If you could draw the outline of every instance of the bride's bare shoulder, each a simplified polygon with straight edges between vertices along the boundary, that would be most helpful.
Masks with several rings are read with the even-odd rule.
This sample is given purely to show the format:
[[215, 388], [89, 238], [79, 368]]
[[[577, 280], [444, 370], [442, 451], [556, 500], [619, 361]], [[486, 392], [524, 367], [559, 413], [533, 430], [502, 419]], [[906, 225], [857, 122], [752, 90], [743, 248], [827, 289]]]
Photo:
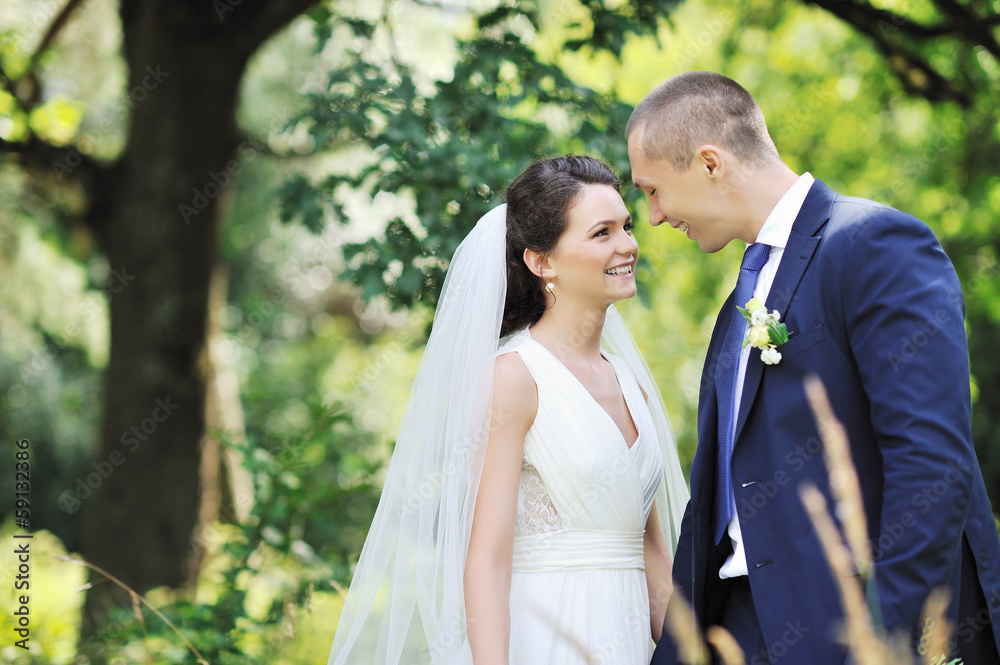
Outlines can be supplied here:
[[528, 368], [517, 351], [512, 351], [498, 356], [495, 363], [494, 376], [494, 385], [495, 389], [526, 391], [536, 393], [537, 389], [533, 378]]
[[512, 351], [498, 356], [495, 363], [494, 376], [494, 405], [501, 407], [513, 416], [521, 418], [527, 418], [529, 423], [533, 421], [537, 408], [538, 401], [536, 384], [529, 370], [521, 358], [519, 353]]

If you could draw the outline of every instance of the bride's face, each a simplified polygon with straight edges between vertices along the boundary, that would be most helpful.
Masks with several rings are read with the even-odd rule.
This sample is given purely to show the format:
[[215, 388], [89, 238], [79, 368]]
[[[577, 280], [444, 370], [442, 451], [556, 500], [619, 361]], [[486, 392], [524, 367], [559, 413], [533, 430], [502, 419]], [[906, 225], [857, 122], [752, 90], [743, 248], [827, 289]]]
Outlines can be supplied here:
[[636, 292], [634, 269], [638, 252], [638, 246], [632, 234], [632, 218], [618, 192], [612, 187], [600, 184], [587, 184], [577, 197], [568, 214], [567, 226], [548, 258], [557, 302], [564, 299], [577, 301], [581, 304], [606, 307], [617, 300], [632, 297]]

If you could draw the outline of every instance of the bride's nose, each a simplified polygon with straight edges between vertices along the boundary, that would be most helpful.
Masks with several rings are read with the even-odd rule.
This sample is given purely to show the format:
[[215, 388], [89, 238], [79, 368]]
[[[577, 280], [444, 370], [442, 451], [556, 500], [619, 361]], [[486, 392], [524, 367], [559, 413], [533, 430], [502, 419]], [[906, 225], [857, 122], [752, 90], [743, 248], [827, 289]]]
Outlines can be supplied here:
[[638, 252], [638, 244], [633, 235], [625, 235], [617, 250], [622, 256], [628, 255], [633, 258]]

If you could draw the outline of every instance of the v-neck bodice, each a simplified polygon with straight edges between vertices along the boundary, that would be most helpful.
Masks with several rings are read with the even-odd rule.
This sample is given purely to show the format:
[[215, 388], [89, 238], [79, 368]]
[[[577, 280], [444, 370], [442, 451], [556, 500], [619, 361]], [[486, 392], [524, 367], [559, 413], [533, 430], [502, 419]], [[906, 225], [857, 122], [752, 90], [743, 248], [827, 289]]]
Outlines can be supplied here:
[[[562, 368], [568, 376], [570, 385], [575, 384], [584, 397], [589, 399], [615, 426], [618, 431], [622, 441], [628, 449], [632, 450], [642, 436], [642, 432], [633, 414], [633, 406], [622, 384], [619, 365], [616, 361], [603, 352], [601, 354], [612, 366], [617, 382], [625, 403], [626, 413], [635, 428], [637, 433], [635, 439], [629, 444], [626, 436], [610, 413], [598, 401], [578, 377], [554, 354], [538, 341], [531, 338], [529, 343], [539, 346], [557, 365]], [[624, 367], [625, 372], [630, 371]]]
[[652, 418], [635, 378], [625, 364], [610, 354], [606, 356], [613, 366], [626, 404], [639, 435], [630, 448], [614, 419], [603, 409], [577, 377], [540, 343], [527, 338], [516, 349], [537, 384], [538, 406], [535, 418], [525, 438], [524, 466], [533, 468], [542, 483], [563, 528], [635, 533], [642, 533], [662, 476], [662, 456], [658, 445], [650, 445], [646, 440], [654, 430]]

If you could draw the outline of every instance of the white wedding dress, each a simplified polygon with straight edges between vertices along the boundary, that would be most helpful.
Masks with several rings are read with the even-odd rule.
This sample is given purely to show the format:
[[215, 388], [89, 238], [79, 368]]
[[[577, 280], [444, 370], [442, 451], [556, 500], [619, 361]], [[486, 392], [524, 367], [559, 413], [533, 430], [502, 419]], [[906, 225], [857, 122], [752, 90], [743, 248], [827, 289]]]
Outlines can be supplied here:
[[613, 365], [627, 405], [639, 435], [630, 447], [617, 426], [576, 377], [546, 347], [527, 336], [501, 349], [501, 354], [513, 346], [533, 376], [538, 392], [538, 412], [525, 440], [517, 509], [510, 602], [511, 619], [510, 665], [648, 665], [652, 654], [648, 596], [643, 563], [643, 531], [663, 474], [663, 462], [649, 409], [631, 370], [622, 360], [606, 355]]

